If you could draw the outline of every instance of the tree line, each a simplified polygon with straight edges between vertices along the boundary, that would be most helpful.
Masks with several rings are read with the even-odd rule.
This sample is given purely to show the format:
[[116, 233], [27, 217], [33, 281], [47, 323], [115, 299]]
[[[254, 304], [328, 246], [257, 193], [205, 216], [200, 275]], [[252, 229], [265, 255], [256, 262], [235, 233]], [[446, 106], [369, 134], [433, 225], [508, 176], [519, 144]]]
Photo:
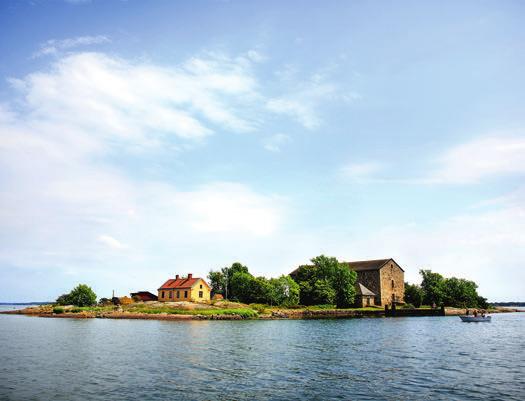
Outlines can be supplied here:
[[335, 258], [321, 255], [310, 260], [312, 264], [299, 267], [293, 274], [293, 278], [287, 275], [283, 275], [278, 278], [268, 279], [264, 277], [256, 277], [249, 273], [248, 268], [240, 263], [234, 263], [229, 267], [224, 267], [217, 271], [210, 271], [208, 277], [213, 293], [222, 295], [228, 299], [246, 303], [260, 303], [283, 306], [305, 305], [334, 304], [339, 308], [350, 307], [354, 301], [355, 293], [356, 273], [350, 270]]
[[422, 278], [421, 284], [413, 284], [405, 283], [405, 302], [418, 307], [423, 304], [428, 305], [449, 306], [463, 308], [488, 308], [487, 299], [479, 295], [477, 291], [478, 286], [475, 282], [460, 278], [453, 277], [447, 278], [438, 273], [423, 269], [419, 271]]

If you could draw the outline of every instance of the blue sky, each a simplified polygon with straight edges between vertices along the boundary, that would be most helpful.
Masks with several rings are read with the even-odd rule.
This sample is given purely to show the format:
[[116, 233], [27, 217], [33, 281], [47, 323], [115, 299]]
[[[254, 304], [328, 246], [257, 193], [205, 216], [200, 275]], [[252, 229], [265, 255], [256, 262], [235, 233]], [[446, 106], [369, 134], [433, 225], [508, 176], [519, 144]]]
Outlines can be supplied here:
[[208, 271], [241, 260], [255, 275], [282, 275], [321, 252], [346, 260], [393, 257], [405, 268], [408, 281], [417, 282], [420, 267], [478, 281], [481, 293], [493, 300], [516, 300], [525, 297], [525, 218], [525, 104], [523, 3], [518, 1], [383, 2], [107, 1], [1, 1], [0, 19], [0, 301], [51, 300], [80, 281], [92, 285], [99, 296], [158, 287], [169, 276], [191, 272], [204, 277]]

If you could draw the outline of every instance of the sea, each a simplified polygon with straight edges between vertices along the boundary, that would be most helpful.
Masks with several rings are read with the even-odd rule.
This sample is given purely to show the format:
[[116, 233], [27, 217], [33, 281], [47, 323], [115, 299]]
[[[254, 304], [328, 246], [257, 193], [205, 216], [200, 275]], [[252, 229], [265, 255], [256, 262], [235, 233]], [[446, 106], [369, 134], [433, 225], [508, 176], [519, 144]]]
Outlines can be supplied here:
[[457, 316], [437, 317], [372, 318], [329, 320], [168, 321], [44, 318], [14, 315], [0, 315], [0, 400], [312, 400], [525, 400], [525, 313], [493, 314], [492, 323], [463, 323]]

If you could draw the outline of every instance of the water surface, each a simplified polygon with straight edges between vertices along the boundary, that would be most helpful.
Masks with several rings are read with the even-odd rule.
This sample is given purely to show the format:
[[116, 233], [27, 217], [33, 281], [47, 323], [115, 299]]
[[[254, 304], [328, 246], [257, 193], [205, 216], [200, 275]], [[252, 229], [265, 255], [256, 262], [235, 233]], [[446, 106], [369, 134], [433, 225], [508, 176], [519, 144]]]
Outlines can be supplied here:
[[525, 313], [493, 315], [493, 323], [461, 323], [458, 317], [426, 317], [337, 320], [259, 321], [192, 321], [188, 322], [90, 319], [82, 320], [0, 315], [0, 399], [15, 400], [157, 400], [166, 399], [181, 400], [328, 399], [397, 400], [418, 399], [467, 400], [525, 400]]

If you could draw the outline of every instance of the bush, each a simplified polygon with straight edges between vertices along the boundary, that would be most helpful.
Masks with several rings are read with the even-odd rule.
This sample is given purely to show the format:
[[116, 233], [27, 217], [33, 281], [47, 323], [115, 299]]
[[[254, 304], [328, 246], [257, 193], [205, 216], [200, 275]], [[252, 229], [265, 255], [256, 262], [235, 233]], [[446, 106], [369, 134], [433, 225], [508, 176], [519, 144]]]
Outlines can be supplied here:
[[409, 303], [405, 303], [402, 307], [402, 309], [415, 309], [415, 306], [413, 304]]
[[58, 297], [56, 301], [57, 305], [70, 305], [70, 304], [81, 307], [84, 306], [91, 306], [96, 304], [97, 299], [96, 295], [90, 287], [84, 284], [80, 284], [72, 290], [69, 294], [64, 294]]
[[57, 314], [61, 314], [64, 313], [64, 308], [60, 306], [58, 306], [53, 308], [53, 313]]
[[78, 313], [82, 312], [82, 309], [77, 307], [73, 308], [69, 311], [73, 313]]

